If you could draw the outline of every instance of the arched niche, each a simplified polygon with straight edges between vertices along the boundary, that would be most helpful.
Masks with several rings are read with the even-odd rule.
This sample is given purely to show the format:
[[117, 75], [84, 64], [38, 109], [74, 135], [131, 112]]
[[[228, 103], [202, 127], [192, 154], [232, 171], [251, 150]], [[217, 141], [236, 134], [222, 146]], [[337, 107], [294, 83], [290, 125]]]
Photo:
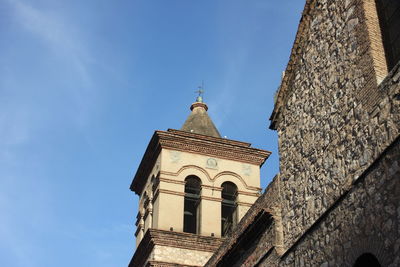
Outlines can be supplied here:
[[371, 253], [364, 253], [357, 258], [353, 266], [354, 267], [381, 267], [381, 265], [377, 258]]

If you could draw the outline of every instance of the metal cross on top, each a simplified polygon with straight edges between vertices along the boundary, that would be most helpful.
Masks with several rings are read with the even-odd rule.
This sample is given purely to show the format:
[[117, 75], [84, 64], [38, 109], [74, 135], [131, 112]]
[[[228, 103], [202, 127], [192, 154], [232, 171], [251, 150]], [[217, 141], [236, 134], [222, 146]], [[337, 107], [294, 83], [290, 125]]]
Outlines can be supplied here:
[[200, 89], [194, 92], [199, 94], [198, 95], [196, 99], [196, 102], [203, 102], [204, 86], [204, 84], [203, 81], [201, 86], [198, 86], [198, 89]]

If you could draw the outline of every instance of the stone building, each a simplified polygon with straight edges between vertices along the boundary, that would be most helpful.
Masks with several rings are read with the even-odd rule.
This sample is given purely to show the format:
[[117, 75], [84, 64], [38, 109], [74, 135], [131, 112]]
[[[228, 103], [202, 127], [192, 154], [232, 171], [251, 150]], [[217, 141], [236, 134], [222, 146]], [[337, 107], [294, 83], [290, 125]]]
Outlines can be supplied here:
[[[175, 223], [171, 232], [172, 222], [160, 222], [169, 219], [153, 216], [153, 225], [161, 225], [160, 230], [146, 230], [150, 224], [146, 219], [146, 203], [153, 203], [152, 212], [156, 211], [156, 203], [146, 199], [144, 192], [154, 184], [158, 186], [161, 195], [164, 175], [175, 174], [180, 180], [169, 187], [180, 186], [180, 204], [175, 204], [177, 214], [183, 214], [186, 199], [183, 176], [176, 175], [177, 171], [172, 171], [172, 151], [181, 151], [180, 164], [194, 164], [185, 153], [198, 153], [201, 159], [195, 161], [207, 171], [208, 158], [215, 158], [221, 169], [212, 173], [211, 178], [219, 171], [236, 173], [255, 187], [259, 167], [268, 155], [265, 151], [253, 150], [243, 143], [185, 131], [156, 132], [143, 159], [131, 188], [141, 196], [141, 212], [138, 217], [138, 238], [140, 243], [132, 262], [137, 258], [147, 259], [150, 266], [157, 253], [157, 248], [180, 241], [181, 234], [199, 245], [185, 247], [193, 252], [185, 257], [193, 259], [191, 263], [164, 260], [169, 263], [154, 263], [155, 266], [275, 266], [400, 266], [400, 6], [400, 0], [307, 0], [286, 70], [276, 97], [275, 104], [270, 120], [270, 128], [277, 131], [279, 143], [280, 171], [258, 199], [248, 198], [245, 203], [254, 203], [246, 213], [239, 208], [234, 211], [241, 220], [221, 239], [221, 223], [204, 232], [182, 233], [182, 222]], [[224, 147], [230, 145], [239, 151], [246, 149], [253, 152], [255, 162], [246, 161], [242, 158], [230, 159], [229, 164], [222, 166]], [[205, 184], [200, 195], [210, 197], [210, 191], [218, 192], [214, 204], [223, 202], [221, 193], [222, 183], [210, 184], [213, 179], [208, 178], [200, 181]], [[202, 146], [213, 142], [222, 148], [214, 150], [202, 155]], [[245, 170], [249, 164], [255, 172], [254, 180], [247, 181]], [[164, 172], [152, 168], [165, 168], [156, 163], [159, 157], [168, 163]], [[182, 255], [180, 250], [168, 250], [172, 258], [177, 259]], [[256, 191], [241, 189], [245, 196]], [[240, 183], [239, 179], [226, 181], [234, 182], [239, 187]], [[148, 199], [154, 198], [149, 189]], [[202, 172], [195, 172], [199, 178]], [[203, 247], [207, 247], [207, 256]]]
[[280, 162], [280, 172], [226, 240], [205, 266], [400, 266], [400, 65], [400, 0], [307, 0], [304, 9], [288, 65], [276, 98], [269, 128], [278, 131]]

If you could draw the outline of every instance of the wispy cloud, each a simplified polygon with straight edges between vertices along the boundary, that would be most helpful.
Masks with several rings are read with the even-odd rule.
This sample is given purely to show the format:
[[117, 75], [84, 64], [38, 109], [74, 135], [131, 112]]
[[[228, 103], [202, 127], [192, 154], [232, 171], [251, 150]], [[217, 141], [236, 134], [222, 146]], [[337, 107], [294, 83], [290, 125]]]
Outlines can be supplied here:
[[226, 68], [223, 76], [221, 80], [221, 84], [217, 85], [217, 88], [219, 88], [219, 92], [214, 99], [211, 100], [209, 104], [213, 107], [212, 111], [212, 115], [217, 128], [223, 125], [229, 113], [231, 113], [238, 95], [237, 92], [239, 90], [238, 85], [239, 78], [244, 67], [246, 62], [247, 54], [246, 48], [242, 47], [237, 47], [238, 49], [235, 57], [224, 59]]
[[[37, 153], [48, 144], [55, 123], [64, 118], [70, 119], [74, 125], [80, 125], [87, 115], [88, 99], [92, 99], [94, 83], [90, 68], [93, 61], [77, 27], [62, 14], [37, 7], [20, 0], [5, 0], [3, 8], [7, 10], [7, 19], [12, 19], [9, 24], [15, 33], [10, 37], [23, 36], [23, 39], [12, 39], [4, 46], [9, 45], [6, 50], [16, 54], [5, 54], [0, 63], [0, 207], [2, 218], [0, 224], [0, 266], [44, 266], [36, 263], [46, 257], [46, 235], [57, 233], [52, 227], [57, 221], [53, 211], [57, 201], [52, 185], [53, 181], [40, 172], [46, 165], [46, 157]], [[43, 59], [62, 64], [61, 69], [71, 70], [68, 76], [74, 78], [70, 86], [63, 86], [63, 82], [51, 77], [45, 76], [58, 71], [46, 69], [46, 65], [37, 64], [32, 60], [36, 55], [29, 54], [32, 40], [44, 47], [42, 51], [35, 50]], [[70, 111], [59, 107], [70, 105]], [[25, 56], [19, 57], [19, 51]], [[55, 99], [61, 96], [66, 99]], [[60, 76], [64, 75], [60, 70]]]
[[44, 41], [52, 50], [57, 52], [57, 54], [64, 56], [64, 59], [68, 59], [70, 64], [72, 64], [86, 86], [91, 86], [93, 83], [88, 70], [87, 63], [90, 59], [83, 46], [80, 38], [77, 36], [77, 32], [69, 25], [59, 17], [52, 13], [36, 8], [18, 0], [8, 0], [9, 3], [14, 11], [16, 20], [27, 30]]
[[[249, 29], [245, 31], [233, 28], [232, 24], [237, 26], [235, 22], [242, 11], [241, 5], [234, 4], [228, 7], [224, 6], [219, 6], [219, 17], [218, 26], [220, 46], [219, 47], [219, 59], [223, 68], [223, 74], [221, 75], [220, 84], [216, 85], [219, 91], [219, 92], [209, 104], [213, 107], [211, 116], [212, 115], [217, 128], [221, 127], [221, 129], [228, 120], [230, 124], [235, 123], [229, 119], [229, 114], [232, 114], [232, 110], [238, 100], [239, 92], [245, 88], [240, 88], [241, 76], [248, 63], [249, 57], [249, 53], [252, 48], [254, 39], [254, 32], [248, 24]], [[237, 38], [238, 32], [245, 34], [242, 38]], [[226, 45], [227, 40], [231, 44], [227, 47]], [[244, 28], [246, 26], [242, 25], [240, 26]]]
[[[5, 8], [10, 16], [5, 18], [11, 20], [9, 25], [13, 26], [12, 30], [24, 37], [22, 41], [18, 39], [13, 39], [9, 41], [10, 50], [17, 55], [24, 54], [24, 58], [15, 59], [10, 55], [5, 55], [5, 59], [0, 65], [0, 144], [1, 148], [0, 160], [12, 162], [13, 155], [8, 147], [23, 144], [31, 140], [35, 130], [48, 127], [61, 116], [69, 116], [67, 119], [80, 128], [86, 123], [89, 112], [95, 102], [96, 94], [92, 69], [95, 62], [90, 51], [87, 47], [88, 43], [81, 29], [71, 18], [68, 13], [58, 10], [52, 9], [47, 6], [39, 7], [33, 2], [18, 0], [5, 0]], [[57, 112], [66, 112], [60, 109], [60, 105], [66, 105], [70, 106], [70, 114], [57, 114]], [[29, 50], [32, 42], [38, 43], [45, 49], [39, 50]], [[25, 53], [26, 51], [35, 51], [37, 55]], [[43, 62], [35, 63], [39, 55]], [[47, 77], [51, 73], [56, 73], [57, 77]], [[64, 99], [54, 99], [62, 95]], [[50, 61], [52, 65], [45, 65]], [[28, 69], [32, 69], [32, 74]]]

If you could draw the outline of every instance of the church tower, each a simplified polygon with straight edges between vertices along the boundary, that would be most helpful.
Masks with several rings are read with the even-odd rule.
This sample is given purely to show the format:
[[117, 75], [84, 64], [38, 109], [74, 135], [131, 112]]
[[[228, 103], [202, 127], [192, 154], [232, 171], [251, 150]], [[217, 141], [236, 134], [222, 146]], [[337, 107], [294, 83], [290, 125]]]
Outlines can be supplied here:
[[208, 108], [200, 95], [191, 106], [191, 113], [180, 130], [155, 131], [147, 148], [130, 187], [132, 191], [139, 195], [139, 209], [136, 219], [136, 250], [129, 266], [203, 266], [221, 243], [260, 195], [260, 167], [270, 155], [269, 151], [254, 148], [248, 143], [222, 138], [214, 124], [207, 113]]

